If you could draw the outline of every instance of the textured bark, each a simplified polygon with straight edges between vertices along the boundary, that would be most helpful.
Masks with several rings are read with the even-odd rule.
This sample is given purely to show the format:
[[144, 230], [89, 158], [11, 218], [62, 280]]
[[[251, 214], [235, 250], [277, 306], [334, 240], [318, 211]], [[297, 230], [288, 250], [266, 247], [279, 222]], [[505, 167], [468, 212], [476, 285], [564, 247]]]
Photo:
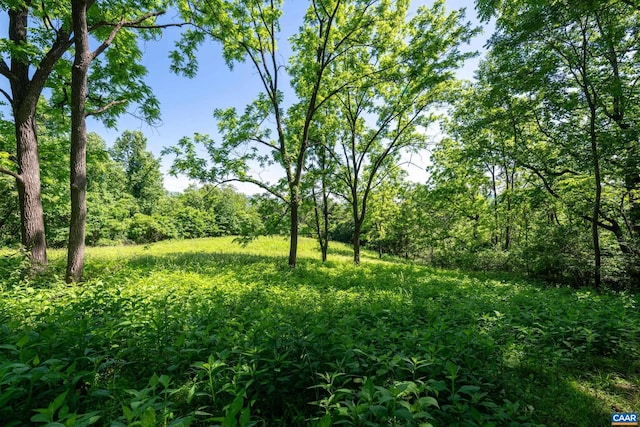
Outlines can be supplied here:
[[293, 195], [292, 199], [290, 203], [290, 217], [291, 221], [290, 230], [290, 250], [288, 264], [290, 268], [295, 268], [297, 259], [298, 235], [298, 223], [299, 219], [298, 216], [299, 202], [297, 194], [297, 190]]
[[[18, 176], [16, 180], [19, 198], [21, 225], [21, 238], [23, 246], [31, 255], [31, 259], [34, 269], [38, 270], [47, 263], [45, 231], [41, 192], [38, 147], [35, 117], [35, 111], [39, 94], [33, 90], [29, 76], [29, 64], [16, 57], [11, 57], [11, 74], [12, 107], [14, 118], [16, 141], [16, 154], [18, 170]], [[24, 8], [17, 10], [10, 10], [9, 15], [9, 38], [17, 45], [25, 44], [27, 39], [28, 8]]]
[[37, 271], [47, 264], [47, 257], [44, 219], [41, 192], [38, 147], [34, 118], [31, 114], [24, 118], [16, 115], [16, 130], [18, 174], [16, 181], [19, 198], [22, 244], [30, 254], [33, 267]]
[[75, 38], [75, 57], [72, 70], [71, 117], [70, 183], [71, 197], [71, 215], [68, 248], [66, 278], [67, 283], [76, 282], [81, 279], [84, 265], [86, 213], [86, 148], [87, 134], [86, 130], [85, 109], [87, 86], [87, 75], [92, 55], [89, 46], [87, 22], [86, 17], [88, 5], [86, 0], [73, 0], [72, 5], [72, 13]]
[[[11, 103], [15, 127], [17, 168], [16, 183], [19, 197], [22, 245], [29, 251], [34, 269], [38, 270], [47, 263], [45, 228], [42, 204], [36, 120], [35, 116], [38, 101], [47, 80], [55, 65], [71, 44], [68, 33], [63, 30], [59, 30], [50, 48], [37, 64], [33, 64], [20, 55], [11, 55], [10, 66], [2, 62], [0, 73], [9, 80], [11, 88]], [[27, 45], [27, 39], [29, 16], [29, 1], [18, 7], [9, 9], [9, 39], [17, 46]]]

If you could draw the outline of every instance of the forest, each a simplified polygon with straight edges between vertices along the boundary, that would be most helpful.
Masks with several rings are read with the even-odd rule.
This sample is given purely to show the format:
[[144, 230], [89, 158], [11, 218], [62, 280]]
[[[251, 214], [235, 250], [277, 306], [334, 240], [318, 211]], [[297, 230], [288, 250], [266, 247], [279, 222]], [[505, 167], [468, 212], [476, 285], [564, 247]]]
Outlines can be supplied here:
[[[307, 0], [300, 20], [291, 25], [286, 2], [275, 0], [46, 0], [0, 0], [0, 397], [0, 417], [9, 425], [85, 426], [90, 425], [275, 425], [603, 425], [614, 412], [637, 412], [640, 404], [640, 319], [636, 306], [640, 280], [640, 17], [639, 0], [476, 0], [459, 11], [444, 0]], [[144, 54], [168, 30], [180, 32], [168, 56], [173, 79], [196, 78], [205, 55], [232, 70], [247, 66], [259, 93], [244, 107], [211, 108], [216, 135], [185, 127], [183, 137], [153, 154], [153, 134], [121, 128], [120, 119], [128, 114], [153, 127], [161, 122], [163, 108], [149, 83]], [[96, 120], [119, 135], [113, 142], [90, 130], [87, 121]], [[417, 182], [408, 171], [416, 158], [426, 159], [426, 178]], [[184, 191], [166, 191], [166, 175], [190, 180]], [[471, 81], [457, 74], [471, 59], [479, 59]], [[483, 53], [468, 47], [488, 27]], [[250, 194], [239, 190], [246, 183], [258, 190]]]

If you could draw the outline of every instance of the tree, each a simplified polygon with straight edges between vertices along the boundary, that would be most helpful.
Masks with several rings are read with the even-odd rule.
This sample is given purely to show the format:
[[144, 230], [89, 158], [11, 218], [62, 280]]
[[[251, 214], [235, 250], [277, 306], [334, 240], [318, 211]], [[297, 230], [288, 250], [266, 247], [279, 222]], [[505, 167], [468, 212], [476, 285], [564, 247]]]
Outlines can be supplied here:
[[[20, 219], [17, 192], [15, 188], [14, 179], [8, 175], [4, 175], [8, 179], [4, 179], [0, 175], [0, 192], [3, 196], [0, 202], [0, 246], [4, 246], [15, 243], [13, 236], [20, 236]], [[11, 154], [15, 148], [15, 135], [12, 123], [4, 119], [0, 112], [0, 167], [9, 170], [14, 166], [14, 161], [15, 157]]]
[[[69, 60], [64, 57], [74, 40], [71, 7], [67, 2], [57, 1], [38, 2], [9, 0], [0, 3], [9, 18], [8, 32], [10, 36], [0, 43], [0, 74], [6, 78], [11, 90], [0, 90], [12, 107], [16, 145], [15, 168], [2, 167], [0, 171], [15, 178], [19, 197], [22, 243], [30, 251], [34, 268], [46, 264], [46, 243], [41, 192], [41, 184], [36, 116], [39, 99], [45, 87], [52, 88], [52, 101], [59, 111], [70, 103], [68, 98], [71, 68]], [[141, 52], [135, 48], [119, 50], [124, 55], [107, 55], [107, 62], [93, 67], [92, 78], [94, 93], [89, 98], [87, 114], [103, 113], [109, 107], [109, 112], [101, 117], [108, 125], [115, 125], [114, 117], [123, 112], [128, 104], [119, 96], [126, 92], [132, 96], [125, 97], [131, 103], [146, 98], [150, 101], [142, 106], [143, 113], [156, 111], [158, 102], [154, 102], [147, 87], [139, 84], [141, 69], [132, 59]], [[98, 39], [104, 40], [114, 27], [123, 24], [120, 20], [136, 5], [144, 8], [144, 4], [116, 1], [105, 6], [111, 13], [91, 15], [86, 31]], [[126, 63], [128, 67], [114, 66], [118, 63]], [[121, 76], [119, 80], [109, 78], [115, 75]], [[104, 96], [109, 90], [114, 93], [110, 96]]]
[[[404, 180], [406, 174], [397, 173], [386, 177], [374, 191], [370, 193], [367, 210], [368, 210], [367, 220], [362, 227], [367, 244], [377, 249], [380, 259], [385, 252], [392, 252], [391, 247], [394, 243], [393, 229], [398, 219], [403, 217], [404, 209], [402, 196], [407, 192], [407, 184]], [[406, 229], [411, 229], [413, 224], [408, 221], [401, 221], [400, 227]], [[398, 172], [405, 172], [399, 169]]]
[[9, 102], [13, 115], [16, 149], [16, 170], [4, 167], [0, 168], [0, 172], [11, 176], [15, 179], [19, 198], [22, 244], [30, 253], [33, 266], [37, 269], [47, 263], [45, 228], [42, 204], [36, 118], [36, 108], [43, 90], [47, 84], [56, 64], [72, 44], [72, 34], [69, 15], [62, 1], [35, 2], [27, 1], [2, 1], [0, 7], [9, 14], [8, 39], [2, 39], [0, 45], [0, 74], [8, 80], [10, 87], [10, 93], [0, 88], [0, 92]]
[[90, 245], [101, 245], [117, 243], [122, 243], [126, 239], [130, 218], [138, 209], [136, 201], [127, 191], [125, 173], [120, 163], [116, 162], [111, 158], [105, 142], [100, 136], [90, 132], [87, 136], [87, 219], [86, 242]]
[[[152, 19], [164, 12], [155, 8], [163, 7], [163, 2], [157, 1], [135, 2], [122, 1], [111, 5], [111, 9], [100, 10], [98, 5], [94, 5], [94, 0], [73, 0], [71, 4], [75, 51], [75, 57], [72, 69], [71, 78], [71, 170], [70, 178], [71, 194], [71, 215], [66, 278], [67, 282], [75, 282], [81, 278], [84, 262], [85, 229], [86, 223], [86, 146], [87, 142], [86, 119], [87, 115], [102, 114], [120, 104], [129, 104], [132, 100], [125, 98], [111, 101], [103, 105], [96, 111], [87, 111], [87, 78], [92, 62], [108, 49], [122, 30], [129, 27], [153, 26]], [[94, 26], [99, 27], [104, 26], [109, 28], [108, 34], [93, 52], [89, 46], [89, 10], [93, 6], [99, 20]], [[111, 81], [117, 81], [124, 76], [115, 68], [110, 72]], [[145, 92], [146, 86], [131, 93], [139, 100]], [[136, 77], [147, 72], [142, 67], [132, 67], [136, 72], [132, 75]], [[159, 111], [147, 107], [148, 118], [157, 117]], [[135, 38], [125, 37], [119, 38], [126, 44], [135, 45]], [[149, 105], [155, 105], [153, 97], [149, 97]], [[99, 97], [102, 93], [94, 93], [94, 97]], [[94, 35], [100, 38], [100, 30]], [[152, 7], [151, 13], [145, 11]], [[116, 19], [112, 19], [111, 14], [115, 15]], [[131, 14], [135, 17], [130, 19]]]
[[[505, 252], [510, 249], [514, 232], [514, 216], [517, 182], [522, 176], [521, 158], [517, 154], [523, 150], [522, 127], [530, 120], [522, 101], [511, 97], [508, 90], [501, 86], [492, 87], [487, 85], [483, 78], [491, 67], [491, 54], [481, 63], [478, 73], [479, 81], [462, 91], [447, 127], [449, 132], [456, 138], [464, 157], [475, 160], [475, 167], [490, 179], [488, 187], [493, 213], [491, 242]], [[439, 156], [440, 166], [455, 168], [454, 162], [447, 164], [446, 154], [443, 149]]]
[[[37, 107], [37, 128], [41, 186], [41, 198], [43, 209], [43, 219], [46, 227], [47, 239], [47, 246], [56, 247], [61, 247], [66, 244], [69, 221], [69, 206], [66, 202], [69, 198], [68, 176], [69, 152], [69, 140], [68, 127], [58, 109], [41, 97]], [[5, 224], [7, 233], [7, 243], [12, 245], [21, 243], [19, 199], [14, 179], [8, 175], [3, 175], [0, 179], [6, 187], [2, 203], [10, 213]], [[7, 121], [2, 137], [3, 141], [0, 145], [0, 152], [4, 152], [2, 166], [10, 170], [16, 171], [16, 148], [14, 126], [13, 122]]]
[[[580, 201], [574, 210], [590, 224], [593, 250], [593, 284], [598, 287], [602, 280], [602, 257], [600, 229], [614, 234], [621, 252], [631, 259], [630, 265], [637, 265], [638, 253], [637, 215], [640, 209], [635, 195], [640, 187], [640, 164], [638, 160], [637, 100], [639, 74], [635, 52], [638, 42], [638, 10], [627, 3], [580, 1], [569, 7], [562, 2], [499, 2], [479, 1], [479, 6], [486, 15], [496, 14], [499, 31], [491, 43], [497, 66], [490, 81], [503, 86], [507, 81], [513, 95], [529, 100], [529, 113], [534, 119], [539, 132], [558, 155], [543, 163], [531, 156], [522, 162], [539, 177], [553, 196], [566, 199], [567, 193], [559, 190], [558, 184], [563, 181], [577, 183], [580, 177], [591, 182], [591, 190], [585, 193], [589, 208]], [[637, 282], [638, 273], [632, 269], [628, 271]]]
[[141, 131], [125, 131], [115, 142], [110, 151], [113, 159], [121, 165], [125, 172], [126, 178], [126, 191], [135, 198], [142, 213], [150, 215], [155, 208], [160, 197], [164, 194], [163, 179], [160, 169], [160, 161], [154, 157], [152, 153], [147, 150], [147, 139]]
[[425, 146], [424, 130], [429, 123], [428, 110], [445, 100], [454, 80], [453, 71], [467, 58], [473, 55], [459, 52], [459, 43], [468, 42], [474, 31], [462, 22], [463, 16], [459, 11], [446, 14], [444, 2], [438, 1], [429, 9], [422, 7], [411, 21], [406, 23], [406, 11], [395, 11], [384, 19], [389, 25], [377, 33], [372, 43], [358, 48], [355, 55], [334, 61], [335, 77], [341, 80], [354, 69], [363, 68], [367, 77], [339, 91], [332, 103], [333, 110], [338, 114], [342, 131], [335, 147], [329, 147], [334, 161], [339, 164], [337, 176], [342, 188], [341, 194], [351, 207], [354, 227], [353, 244], [355, 265], [360, 263], [360, 236], [367, 212], [368, 198], [375, 186], [389, 174], [393, 174], [401, 154], [407, 151], [417, 151]]
[[[193, 0], [183, 3], [181, 14], [198, 29], [188, 31], [179, 46], [181, 51], [173, 54], [174, 68], [190, 76], [196, 72], [195, 50], [209, 37], [222, 43], [224, 59], [230, 67], [247, 59], [253, 66], [264, 90], [240, 117], [234, 109], [215, 111], [223, 138], [222, 144], [218, 146], [208, 137], [197, 134], [193, 140], [186, 138], [170, 150], [176, 157], [173, 170], [204, 181], [222, 182], [241, 181], [255, 184], [287, 205], [290, 216], [290, 238], [289, 267], [296, 267], [299, 212], [301, 200], [300, 188], [310, 145], [312, 124], [318, 111], [341, 90], [364, 77], [359, 69], [339, 80], [328, 78], [332, 63], [342, 58], [352, 57], [357, 47], [367, 45], [378, 32], [384, 32], [387, 26], [386, 18], [407, 7], [405, 1], [392, 3], [378, 0], [314, 0], [309, 7], [299, 32], [290, 39], [293, 55], [287, 68], [281, 61], [282, 55], [278, 52], [279, 20], [282, 13], [281, 2], [273, 0], [254, 0], [243, 2], [228, 0], [219, 2], [214, 6], [208, 2]], [[262, 168], [276, 164], [283, 169], [284, 178], [276, 183], [266, 182], [250, 171], [255, 164]], [[207, 170], [207, 162], [196, 154], [193, 141], [205, 144], [214, 166]], [[284, 92], [288, 78], [297, 98], [289, 109], [285, 109]]]

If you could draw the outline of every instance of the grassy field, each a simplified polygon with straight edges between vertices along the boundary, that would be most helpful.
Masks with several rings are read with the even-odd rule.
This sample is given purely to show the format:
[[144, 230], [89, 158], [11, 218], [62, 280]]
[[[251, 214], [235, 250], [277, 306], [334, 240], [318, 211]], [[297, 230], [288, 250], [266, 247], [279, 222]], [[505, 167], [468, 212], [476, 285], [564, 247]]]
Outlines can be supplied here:
[[182, 425], [263, 426], [309, 425], [398, 426], [546, 425], [605, 426], [612, 412], [640, 410], [640, 314], [637, 296], [548, 287], [492, 276], [441, 271], [392, 260], [380, 261], [366, 252], [361, 267], [352, 266], [348, 247], [333, 243], [328, 263], [321, 265], [314, 241], [302, 239], [299, 267], [292, 271], [286, 266], [287, 240], [265, 237], [242, 248], [227, 237], [126, 247], [88, 249], [85, 284], [68, 286], [55, 276], [63, 274], [64, 253], [52, 253], [52, 270], [36, 283], [22, 276], [20, 258], [6, 251], [0, 262], [0, 419], [3, 425], [130, 426]]

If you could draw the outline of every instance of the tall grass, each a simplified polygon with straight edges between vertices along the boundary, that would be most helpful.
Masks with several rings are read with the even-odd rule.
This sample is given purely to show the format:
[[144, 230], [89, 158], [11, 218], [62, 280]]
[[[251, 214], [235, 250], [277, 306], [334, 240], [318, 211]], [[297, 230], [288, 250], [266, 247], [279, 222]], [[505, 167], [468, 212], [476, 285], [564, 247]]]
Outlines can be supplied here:
[[[361, 267], [351, 265], [349, 247], [334, 244], [329, 263], [321, 264], [313, 240], [302, 239], [298, 269], [286, 267], [287, 241], [277, 237], [260, 239], [242, 247], [225, 238], [167, 242], [144, 246], [88, 249], [87, 282], [69, 287], [56, 278], [63, 273], [63, 253], [53, 253], [53, 268], [39, 283], [17, 273], [3, 279], [0, 303], [0, 420], [6, 425], [223, 425], [342, 425], [365, 426], [392, 425], [606, 425], [612, 411], [629, 411], [640, 408], [640, 318], [636, 296], [553, 288], [483, 275], [472, 276], [388, 260], [382, 262], [366, 252]], [[3, 257], [4, 269], [19, 271], [19, 257]]]

